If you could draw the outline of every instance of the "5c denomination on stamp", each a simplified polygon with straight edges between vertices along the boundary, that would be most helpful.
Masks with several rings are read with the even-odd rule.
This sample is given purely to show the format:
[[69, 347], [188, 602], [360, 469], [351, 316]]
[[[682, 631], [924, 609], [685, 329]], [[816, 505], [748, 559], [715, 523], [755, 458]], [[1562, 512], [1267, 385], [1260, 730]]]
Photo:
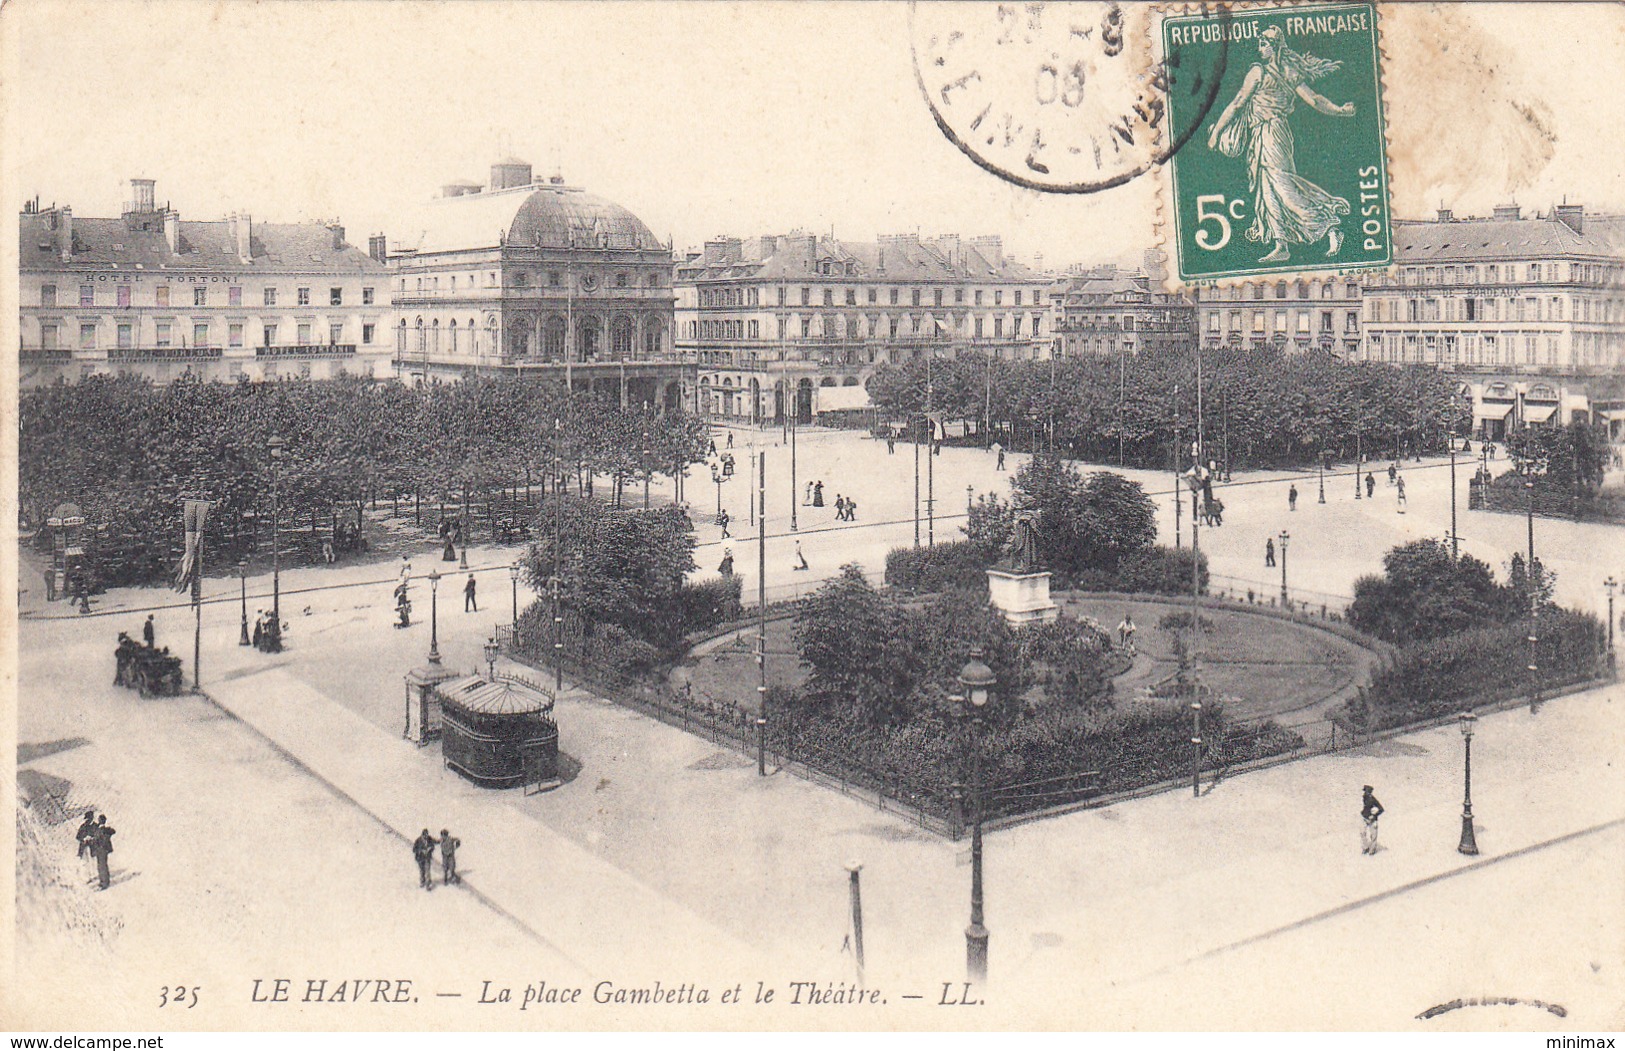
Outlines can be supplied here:
[[1171, 16], [1161, 24], [1165, 63], [1170, 69], [1212, 68], [1214, 54], [1227, 50], [1230, 57], [1219, 85], [1219, 104], [1204, 111], [1178, 90], [1169, 92], [1169, 125], [1173, 134], [1195, 135], [1189, 146], [1172, 156], [1172, 210], [1178, 276], [1187, 282], [1276, 273], [1386, 267], [1393, 259], [1386, 147], [1376, 9], [1365, 2], [1234, 11], [1227, 26], [1199, 16]]
[[[1088, 193], [1122, 184], [1166, 160], [1191, 137], [1166, 134], [1166, 115], [1171, 71], [1151, 59], [1151, 42], [1156, 9], [1147, 4], [1077, 3], [917, 4], [911, 5], [911, 43], [918, 84], [942, 133], [979, 166], [1014, 184], [1045, 192]], [[1216, 98], [1226, 56], [1222, 33], [1220, 46], [1201, 53], [1208, 69], [1187, 68], [1180, 77], [1196, 112], [1205, 114]], [[1222, 8], [1195, 20], [1220, 27], [1230, 21]]]

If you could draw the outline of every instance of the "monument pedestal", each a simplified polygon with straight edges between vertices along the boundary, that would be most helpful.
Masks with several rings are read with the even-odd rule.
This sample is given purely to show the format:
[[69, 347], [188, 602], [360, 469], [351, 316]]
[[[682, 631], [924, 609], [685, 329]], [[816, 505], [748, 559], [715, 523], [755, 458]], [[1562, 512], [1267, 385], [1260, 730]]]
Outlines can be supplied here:
[[991, 602], [1000, 611], [1011, 626], [1018, 627], [1028, 624], [1052, 621], [1058, 617], [1058, 606], [1050, 600], [1050, 572], [1020, 572], [995, 568], [987, 570]]

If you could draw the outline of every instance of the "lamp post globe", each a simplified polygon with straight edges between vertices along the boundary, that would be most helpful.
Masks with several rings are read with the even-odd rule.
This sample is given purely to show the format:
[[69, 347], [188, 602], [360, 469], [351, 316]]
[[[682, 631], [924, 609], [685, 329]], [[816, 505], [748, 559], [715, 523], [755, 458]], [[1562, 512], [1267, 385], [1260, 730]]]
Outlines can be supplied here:
[[1607, 595], [1607, 643], [1606, 658], [1608, 670], [1612, 671], [1615, 665], [1615, 641], [1614, 600], [1618, 582], [1615, 577], [1609, 576], [1604, 582]]
[[1281, 603], [1283, 610], [1290, 609], [1290, 604], [1287, 577], [1287, 552], [1290, 536], [1289, 531], [1283, 530], [1278, 534], [1282, 580], [1281, 587]]
[[495, 637], [491, 636], [483, 646], [483, 650], [487, 665], [487, 681], [495, 681], [494, 664], [496, 658], [500, 652], [500, 647]]
[[967, 963], [967, 980], [978, 988], [986, 982], [989, 933], [983, 921], [983, 886], [982, 841], [983, 807], [981, 787], [979, 742], [976, 738], [982, 714], [997, 680], [991, 669], [983, 660], [984, 652], [978, 647], [960, 671], [957, 681], [961, 691], [956, 708], [973, 723], [969, 738], [971, 758], [972, 840], [972, 878], [970, 922], [966, 929]]
[[517, 634], [518, 618], [517, 593], [517, 585], [521, 572], [521, 566], [517, 563], [509, 566], [512, 596], [512, 615], [513, 629]]
[[1464, 741], [1464, 797], [1461, 833], [1457, 851], [1465, 855], [1475, 855], [1479, 853], [1474, 831], [1471, 801], [1471, 743], [1477, 719], [1476, 714], [1469, 710], [1460, 714], [1458, 722]]
[[431, 586], [431, 645], [428, 656], [430, 663], [439, 665], [440, 661], [437, 638], [437, 588], [441, 575], [436, 567], [428, 574], [427, 578]]
[[240, 579], [241, 591], [241, 629], [239, 645], [246, 646], [251, 644], [249, 632], [246, 602], [246, 581], [248, 566], [247, 559], [238, 561], [236, 568]]

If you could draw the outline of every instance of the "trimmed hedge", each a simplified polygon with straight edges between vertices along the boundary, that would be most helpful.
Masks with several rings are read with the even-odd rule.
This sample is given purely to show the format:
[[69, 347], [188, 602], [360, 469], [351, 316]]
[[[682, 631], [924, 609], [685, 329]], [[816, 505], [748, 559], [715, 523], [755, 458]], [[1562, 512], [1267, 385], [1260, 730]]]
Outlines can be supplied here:
[[889, 585], [908, 592], [934, 592], [962, 588], [987, 590], [986, 570], [996, 561], [982, 546], [969, 541], [941, 542], [931, 548], [899, 547], [888, 552], [884, 580]]
[[[1115, 572], [1092, 570], [1077, 574], [1075, 579], [1062, 585], [1086, 591], [1109, 591], [1146, 594], [1188, 595], [1190, 591], [1192, 551], [1188, 548], [1170, 548], [1159, 545], [1136, 552], [1124, 558]], [[1206, 593], [1209, 583], [1209, 573], [1206, 553], [1199, 556], [1199, 581], [1202, 592]]]
[[[1349, 702], [1345, 710], [1352, 722], [1366, 730], [1378, 730], [1432, 719], [1524, 691], [1529, 687], [1528, 620], [1469, 630], [1429, 642], [1402, 648], [1390, 665], [1378, 672], [1364, 695]], [[1596, 618], [1565, 609], [1547, 608], [1539, 616], [1537, 652], [1538, 680], [1542, 690], [1551, 690], [1594, 678], [1598, 669], [1599, 638], [1604, 628]]]
[[[901, 590], [918, 593], [964, 588], [986, 591], [986, 570], [996, 561], [983, 547], [970, 541], [939, 543], [933, 548], [899, 547], [887, 553], [885, 583]], [[1154, 546], [1125, 556], [1115, 571], [1090, 569], [1069, 576], [1055, 572], [1052, 588], [1147, 594], [1186, 595], [1191, 590], [1191, 549]], [[1210, 580], [1206, 553], [1200, 554], [1199, 581], [1205, 594]]]

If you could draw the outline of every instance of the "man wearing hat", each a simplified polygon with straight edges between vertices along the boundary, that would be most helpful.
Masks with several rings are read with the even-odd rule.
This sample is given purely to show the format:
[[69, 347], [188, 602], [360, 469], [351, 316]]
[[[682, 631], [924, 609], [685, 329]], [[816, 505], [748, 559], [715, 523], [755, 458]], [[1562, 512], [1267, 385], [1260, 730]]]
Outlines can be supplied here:
[[1363, 853], [1369, 855], [1377, 853], [1378, 819], [1385, 810], [1374, 794], [1373, 786], [1365, 785], [1363, 789], [1363, 800], [1361, 813], [1363, 824], [1361, 837]]

